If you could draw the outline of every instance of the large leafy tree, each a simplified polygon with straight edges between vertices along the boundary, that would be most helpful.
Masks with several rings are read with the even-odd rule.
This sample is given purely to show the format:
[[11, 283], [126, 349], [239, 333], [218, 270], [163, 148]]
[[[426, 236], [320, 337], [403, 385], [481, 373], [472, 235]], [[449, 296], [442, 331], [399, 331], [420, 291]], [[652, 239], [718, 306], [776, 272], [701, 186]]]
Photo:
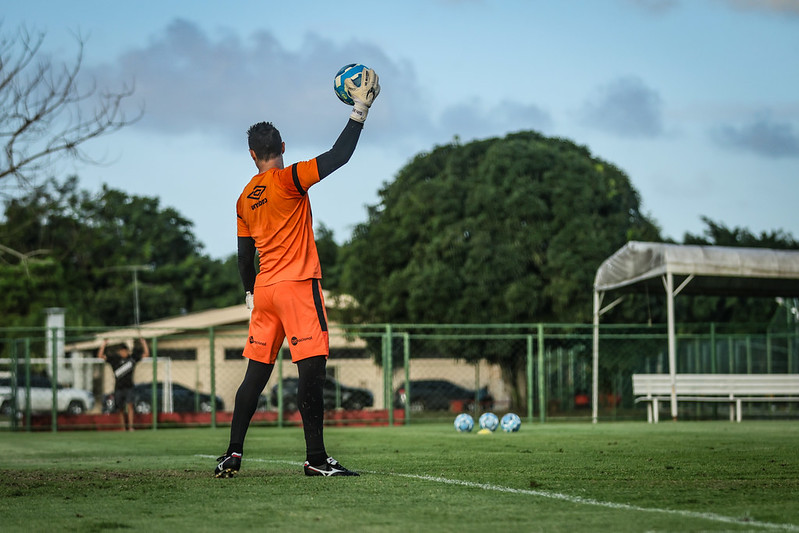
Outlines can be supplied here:
[[192, 223], [173, 208], [161, 206], [158, 198], [135, 196], [104, 186], [97, 196], [78, 188], [77, 177], [61, 183], [49, 180], [23, 197], [5, 200], [5, 219], [0, 225], [0, 240], [16, 250], [33, 251], [20, 261], [0, 261], [0, 277], [6, 287], [0, 300], [0, 309], [6, 325], [41, 325], [43, 308], [57, 306], [68, 309], [68, 319], [72, 324], [111, 325], [129, 325], [135, 320], [133, 270], [137, 270], [140, 319], [145, 321], [180, 313], [233, 304], [240, 300], [241, 290], [233, 257], [223, 261], [212, 259], [202, 254], [202, 246], [192, 234]]
[[418, 156], [380, 191], [380, 204], [370, 207], [368, 221], [356, 227], [351, 241], [342, 249], [342, 287], [358, 299], [361, 320], [376, 322], [515, 323], [526, 322], [581, 322], [590, 320], [592, 279], [600, 262], [630, 239], [659, 240], [658, 228], [641, 213], [639, 196], [624, 173], [613, 165], [593, 157], [587, 149], [562, 139], [548, 138], [534, 132], [520, 132], [506, 137], [440, 147]]
[[[591, 155], [587, 149], [563, 139], [545, 137], [535, 132], [520, 132], [500, 138], [443, 146], [416, 157], [399, 172], [395, 180], [381, 188], [379, 205], [370, 207], [368, 221], [356, 227], [351, 241], [343, 247], [341, 288], [358, 299], [358, 315], [350, 318], [367, 322], [472, 323], [589, 322], [591, 315], [591, 289], [596, 269], [605, 258], [629, 240], [659, 240], [659, 229], [641, 212], [639, 196], [624, 173], [616, 167]], [[499, 343], [471, 343], [457, 354], [471, 360], [484, 359], [500, 364], [511, 387], [523, 373], [524, 357]]]

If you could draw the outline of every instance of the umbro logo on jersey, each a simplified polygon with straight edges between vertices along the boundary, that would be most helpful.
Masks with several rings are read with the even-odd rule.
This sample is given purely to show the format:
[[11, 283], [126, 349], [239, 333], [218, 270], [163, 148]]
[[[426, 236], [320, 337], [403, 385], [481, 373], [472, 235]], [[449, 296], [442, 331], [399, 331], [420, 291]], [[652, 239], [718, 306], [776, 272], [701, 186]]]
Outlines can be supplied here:
[[254, 210], [261, 206], [266, 204], [267, 202], [267, 198], [263, 198], [250, 206], [251, 210]]
[[261, 198], [261, 197], [266, 189], [266, 186], [260, 185], [253, 188], [252, 192], [247, 196], [248, 199], [257, 200], [250, 207], [251, 210], [254, 210], [266, 204], [267, 202], [267, 198]]
[[262, 195], [266, 188], [266, 186], [259, 185], [259, 186], [254, 187], [254, 188], [251, 193], [246, 197], [250, 199], [256, 200], [260, 199], [261, 195]]

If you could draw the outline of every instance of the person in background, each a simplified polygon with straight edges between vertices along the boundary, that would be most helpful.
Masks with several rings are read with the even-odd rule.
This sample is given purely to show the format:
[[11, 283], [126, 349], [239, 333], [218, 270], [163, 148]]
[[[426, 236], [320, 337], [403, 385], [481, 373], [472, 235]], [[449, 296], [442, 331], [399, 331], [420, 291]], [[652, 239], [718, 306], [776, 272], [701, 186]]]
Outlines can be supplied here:
[[148, 343], [141, 337], [139, 340], [142, 347], [141, 351], [131, 350], [127, 343], [123, 343], [114, 353], [107, 353], [107, 339], [103, 340], [98, 351], [97, 357], [104, 360], [111, 365], [115, 378], [114, 401], [115, 411], [120, 413], [123, 430], [134, 431], [133, 416], [133, 390], [134, 384], [133, 377], [136, 364], [142, 359], [150, 356]]

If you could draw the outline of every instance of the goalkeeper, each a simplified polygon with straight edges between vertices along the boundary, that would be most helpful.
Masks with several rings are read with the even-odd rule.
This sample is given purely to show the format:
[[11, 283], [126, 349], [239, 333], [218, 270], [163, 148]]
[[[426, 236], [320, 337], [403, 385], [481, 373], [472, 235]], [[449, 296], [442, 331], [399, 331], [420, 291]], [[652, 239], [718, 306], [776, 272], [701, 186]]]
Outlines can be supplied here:
[[[311, 205], [307, 193], [308, 189], [345, 164], [353, 154], [370, 107], [380, 91], [378, 76], [373, 70], [364, 69], [359, 87], [349, 79], [344, 82], [354, 103], [349, 120], [331, 149], [311, 160], [295, 163], [286, 168], [283, 159], [285, 147], [279, 132], [271, 123], [261, 122], [250, 127], [247, 133], [249, 150], [258, 172], [245, 187], [237, 202], [238, 267], [244, 288], [246, 306], [252, 310], [248, 338], [243, 354], [249, 361], [243, 380], [236, 395], [228, 449], [219, 459], [214, 474], [217, 478], [231, 477], [239, 471], [245, 437], [260, 396], [273, 370], [278, 353], [285, 339], [289, 339], [291, 357], [298, 370], [298, 407], [302, 418], [306, 448], [305, 476], [357, 476], [356, 472], [347, 469], [326, 453], [323, 435], [324, 412], [323, 389], [329, 352], [327, 318], [321, 283], [322, 274], [312, 229]], [[254, 263], [256, 249], [259, 256], [259, 270], [256, 275]]]

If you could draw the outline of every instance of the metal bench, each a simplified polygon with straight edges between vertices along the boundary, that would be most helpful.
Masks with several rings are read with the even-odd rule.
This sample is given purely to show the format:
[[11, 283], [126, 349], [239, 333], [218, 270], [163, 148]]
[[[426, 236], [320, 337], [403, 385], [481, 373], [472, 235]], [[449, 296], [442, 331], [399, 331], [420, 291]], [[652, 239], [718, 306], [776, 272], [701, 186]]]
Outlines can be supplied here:
[[[799, 402], [799, 374], [675, 374], [675, 392], [677, 401], [712, 402], [728, 403], [730, 407], [730, 421], [740, 422], [742, 418], [742, 402]], [[659, 422], [659, 403], [663, 401], [671, 401], [672, 389], [671, 375], [667, 374], [634, 374], [632, 378], [635, 403], [647, 402], [647, 422], [655, 423]]]

